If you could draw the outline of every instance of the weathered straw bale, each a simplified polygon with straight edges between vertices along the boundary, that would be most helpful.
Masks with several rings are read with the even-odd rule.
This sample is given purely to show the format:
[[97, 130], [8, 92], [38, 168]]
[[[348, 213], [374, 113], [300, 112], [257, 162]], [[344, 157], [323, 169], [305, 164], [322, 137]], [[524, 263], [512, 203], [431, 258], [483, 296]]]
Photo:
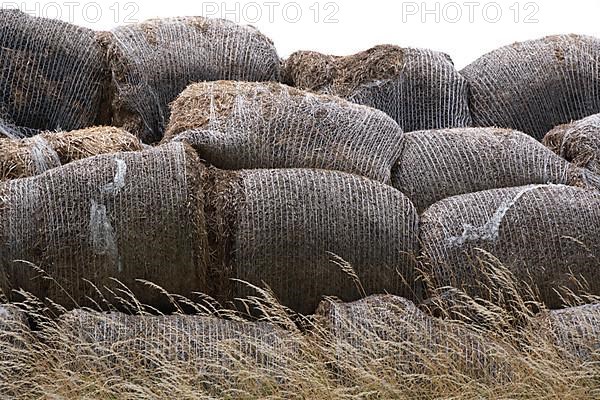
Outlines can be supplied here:
[[[135, 280], [142, 279], [161, 285], [167, 292], [185, 295], [205, 287], [207, 239], [204, 218], [201, 178], [203, 167], [193, 150], [181, 144], [172, 144], [151, 150], [97, 156], [53, 169], [35, 177], [6, 181], [0, 185], [2, 204], [0, 208], [0, 268], [4, 293], [21, 288], [41, 298], [47, 297], [67, 307], [90, 304], [87, 295], [98, 301], [98, 295], [86, 280], [94, 284], [106, 295], [105, 286], [113, 289], [121, 287], [110, 278], [116, 278], [130, 289], [140, 302], [164, 308], [167, 299]], [[46, 272], [39, 271], [19, 260], [30, 262]]]
[[495, 358], [497, 352], [507, 360], [505, 349], [486, 335], [470, 331], [464, 326], [454, 322], [446, 321], [429, 316], [420, 310], [411, 302], [403, 298], [389, 295], [376, 295], [351, 303], [344, 303], [328, 300], [322, 302], [317, 311], [317, 315], [327, 334], [331, 336], [336, 346], [335, 353], [342, 361], [355, 360], [368, 367], [374, 360], [396, 366], [399, 372], [408, 373], [426, 373], [429, 368], [440, 368], [435, 362], [444, 362], [472, 376], [479, 376], [492, 374], [505, 377], [509, 372], [507, 366], [500, 367], [501, 363]]
[[102, 154], [142, 150], [142, 146], [139, 140], [133, 135], [118, 128], [110, 127], [94, 127], [68, 132], [46, 132], [30, 138], [18, 139], [10, 139], [0, 138], [0, 180], [12, 179], [28, 177], [40, 174], [50, 169], [78, 160]]
[[203, 316], [174, 315], [170, 316], [133, 316], [117, 313], [106, 314], [76, 310], [61, 317], [59, 324], [60, 329], [72, 337], [73, 343], [82, 343], [79, 347], [83, 349], [92, 346], [95, 351], [109, 362], [115, 362], [115, 369], [123, 368], [123, 362], [143, 365], [149, 368], [161, 368], [161, 362], [184, 364], [197, 368], [199, 374], [226, 376], [230, 375], [235, 376], [236, 366], [243, 363], [273, 374], [281, 373], [287, 361], [291, 360], [298, 347], [290, 333], [269, 323], [260, 323], [238, 322]]
[[358, 54], [342, 57], [332, 56], [309, 51], [301, 51], [293, 54], [284, 62], [284, 82], [299, 88], [339, 96], [356, 103], [380, 109], [392, 117], [405, 132], [428, 129], [461, 127], [470, 126], [471, 120], [468, 105], [468, 93], [466, 81], [455, 69], [452, 61], [447, 54], [429, 50], [405, 48], [389, 45], [380, 45]]
[[94, 31], [54, 19], [36, 18], [17, 10], [0, 10], [0, 116], [14, 126], [11, 136], [17, 137], [30, 136], [33, 129], [46, 130], [74, 130], [98, 124], [103, 115], [101, 105], [109, 77], [107, 66], [104, 61], [102, 47], [97, 41]]
[[481, 256], [480, 249], [492, 254], [515, 275], [518, 281], [537, 286], [542, 300], [551, 308], [560, 308], [563, 302], [555, 291], [563, 286], [579, 294], [578, 285], [572, 280], [572, 274], [582, 281], [587, 279], [590, 294], [600, 294], [600, 281], [598, 271], [600, 256], [600, 192], [592, 190], [560, 185], [531, 185], [522, 187], [498, 189], [457, 196], [440, 201], [429, 208], [421, 217], [421, 239], [424, 258], [439, 286], [450, 286], [464, 289], [473, 296], [482, 296], [485, 291], [478, 282], [482, 281], [482, 268], [476, 261], [476, 256]]
[[424, 131], [407, 133], [404, 137], [402, 153], [392, 171], [392, 185], [409, 197], [420, 211], [440, 200], [456, 195], [492, 189], [545, 183], [564, 184], [585, 187], [600, 188], [600, 177], [588, 171], [572, 165], [556, 155], [530, 136], [517, 131], [494, 128], [456, 128], [458, 129]]
[[358, 174], [383, 182], [389, 182], [391, 167], [399, 154], [402, 131], [394, 121], [382, 112], [352, 103], [330, 96], [316, 95], [275, 83], [248, 83], [223, 81], [194, 84], [187, 88], [173, 104], [173, 113], [167, 137], [187, 130], [176, 138], [192, 144], [198, 151], [201, 157], [217, 167], [227, 169], [279, 168], [314, 168], [345, 171]]
[[559, 126], [550, 131], [544, 138], [543, 143], [557, 154], [576, 165], [590, 170], [595, 173], [600, 174], [600, 114], [595, 114], [580, 120]]
[[591, 304], [578, 307], [573, 307], [560, 310], [553, 310], [542, 318], [546, 324], [550, 324], [550, 329], [558, 346], [562, 349], [568, 352], [571, 356], [585, 361], [600, 360], [600, 304]]
[[279, 80], [280, 62], [272, 41], [251, 26], [241, 26], [225, 20], [199, 17], [179, 17], [177, 18], [153, 19], [137, 24], [118, 27], [105, 36], [109, 54], [109, 62], [113, 75], [113, 85], [115, 92], [112, 100], [114, 123], [135, 134], [145, 142], [155, 142], [161, 139], [169, 117], [169, 105], [187, 85], [196, 82], [227, 79], [245, 81], [260, 81]]
[[[204, 190], [213, 192], [207, 213], [209, 232], [224, 264], [216, 269], [208, 282], [222, 288], [219, 292], [227, 298], [242, 298], [255, 293], [242, 283], [229, 282], [230, 277], [262, 287], [265, 282], [285, 306], [302, 313], [313, 313], [323, 295], [336, 296], [347, 301], [362, 297], [356, 280], [367, 294], [388, 292], [412, 298], [416, 296], [414, 267], [418, 233], [418, 217], [412, 203], [400, 192], [386, 185], [354, 175], [332, 171], [292, 169], [288, 170], [253, 170], [230, 172], [215, 181], [219, 184]], [[339, 256], [352, 267], [354, 278], [337, 263]]]
[[461, 71], [470, 86], [470, 107], [474, 126], [496, 126], [504, 128], [516, 129], [531, 135], [539, 140], [553, 127], [600, 112], [600, 76], [597, 72], [600, 67], [600, 39], [588, 36], [572, 35], [557, 35], [505, 46], [483, 56]]

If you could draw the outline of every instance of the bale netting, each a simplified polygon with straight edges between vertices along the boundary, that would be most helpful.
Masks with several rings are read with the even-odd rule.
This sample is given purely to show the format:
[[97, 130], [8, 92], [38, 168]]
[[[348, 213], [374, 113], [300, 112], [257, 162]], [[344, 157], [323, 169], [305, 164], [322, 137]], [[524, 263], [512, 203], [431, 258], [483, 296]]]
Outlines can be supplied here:
[[[461, 324], [432, 317], [417, 308], [412, 302], [400, 297], [389, 295], [376, 295], [351, 303], [344, 303], [327, 299], [321, 303], [317, 311], [317, 320], [322, 327], [329, 342], [334, 343], [336, 357], [343, 362], [353, 361], [370, 369], [376, 368], [373, 364], [374, 360], [382, 365], [395, 367], [396, 371], [412, 374], [427, 374], [427, 372], [438, 372], [441, 367], [474, 377], [493, 376], [497, 379], [507, 379], [510, 373], [506, 346], [494, 341], [489, 335], [472, 330]], [[495, 357], [498, 353], [503, 359]]]
[[470, 107], [474, 126], [496, 126], [504, 128], [516, 129], [531, 135], [539, 140], [553, 127], [600, 112], [600, 75], [596, 72], [600, 67], [600, 39], [587, 36], [573, 35], [559, 35], [505, 46], [483, 56], [461, 71], [470, 86]]
[[543, 317], [544, 322], [550, 325], [550, 330], [558, 347], [569, 354], [573, 357], [586, 361], [596, 361], [600, 360], [600, 304], [590, 304], [582, 306], [568, 308], [561, 310], [553, 310]]
[[54, 19], [36, 18], [17, 10], [0, 9], [0, 28], [3, 33], [0, 39], [0, 85], [2, 117], [9, 120], [15, 127], [13, 136], [30, 136], [31, 129], [48, 130], [73, 130], [95, 125], [103, 122], [102, 104], [109, 78], [108, 68], [104, 60], [102, 47], [98, 42], [94, 31]]
[[[348, 301], [360, 298], [363, 293], [369, 294], [387, 292], [415, 298], [418, 293], [414, 268], [418, 234], [418, 216], [410, 200], [398, 191], [386, 185], [354, 175], [334, 171], [290, 169], [286, 170], [250, 170], [238, 172], [223, 172], [207, 192], [212, 192], [206, 210], [210, 239], [223, 264], [218, 266], [209, 279], [210, 284], [217, 285], [224, 300], [257, 295], [246, 283], [262, 287], [269, 286], [282, 304], [297, 312], [306, 314], [314, 312], [322, 296], [335, 296]], [[243, 282], [230, 281], [231, 277]]]
[[422, 49], [402, 48], [391, 45], [380, 45], [358, 54], [342, 57], [332, 56], [309, 51], [301, 51], [293, 54], [284, 62], [284, 83], [307, 90], [339, 96], [350, 101], [379, 109], [391, 116], [406, 132], [419, 130], [470, 126], [471, 120], [468, 104], [468, 87], [466, 81], [456, 70], [450, 57], [444, 53]]
[[110, 127], [94, 127], [68, 132], [46, 132], [30, 138], [18, 139], [10, 139], [0, 138], [0, 180], [14, 179], [28, 177], [40, 174], [48, 170], [71, 162], [101, 154], [142, 150], [142, 146], [138, 138], [120, 128]]
[[513, 187], [534, 184], [554, 183], [593, 188], [600, 188], [600, 177], [583, 169], [569, 163], [526, 134], [517, 131], [495, 128], [458, 128], [456, 129], [420, 131], [404, 134], [402, 153], [392, 171], [392, 185], [410, 198], [418, 209], [422, 211], [435, 202], [456, 195], [506, 187]]
[[0, 184], [1, 199], [0, 218], [3, 222], [0, 232], [0, 261], [2, 290], [8, 294], [14, 289], [23, 289], [42, 299], [46, 297], [66, 307], [104, 305], [101, 294], [110, 302], [120, 296], [131, 302], [132, 298], [122, 291], [127, 287], [140, 303], [162, 308], [169, 308], [168, 298], [137, 280], [145, 280], [161, 286], [167, 292], [186, 296], [205, 287], [207, 241], [203, 209], [202, 175], [203, 167], [194, 151], [182, 144], [171, 144], [150, 150], [102, 155], [74, 162], [31, 178], [17, 179]]
[[485, 285], [492, 279], [508, 280], [499, 272], [506, 268], [514, 277], [517, 288], [505, 287], [504, 297], [508, 299], [516, 292], [527, 299], [531, 297], [527, 286], [533, 287], [540, 299], [550, 308], [560, 308], [564, 305], [559, 294], [569, 290], [576, 294], [600, 294], [600, 280], [598, 276], [600, 253], [600, 192], [586, 189], [560, 185], [531, 185], [522, 187], [498, 189], [457, 196], [440, 201], [424, 212], [421, 217], [421, 240], [424, 263], [431, 271], [437, 288], [448, 286], [465, 290], [470, 296], [487, 298], [490, 288]]
[[[98, 355], [115, 369], [115, 374], [126, 373], [128, 368], [139, 368], [158, 369], [163, 368], [165, 363], [172, 367], [186, 367], [196, 369], [198, 373], [207, 377], [235, 378], [236, 368], [243, 366], [279, 376], [284, 375], [286, 364], [297, 357], [298, 346], [292, 333], [265, 322], [252, 323], [226, 320], [207, 316], [174, 315], [170, 316], [134, 316], [118, 313], [105, 314], [80, 310], [75, 310], [62, 316], [58, 322], [58, 329], [68, 337], [70, 342], [76, 344], [78, 351], [85, 355]], [[52, 329], [48, 333], [50, 341], [55, 336]], [[57, 346], [64, 346], [64, 339], [57, 342]]]
[[219, 168], [229, 169], [282, 168], [313, 168], [345, 171], [368, 177], [385, 183], [389, 182], [391, 168], [399, 153], [402, 135], [402, 131], [394, 121], [382, 112], [348, 102], [332, 96], [316, 95], [276, 83], [249, 83], [222, 81], [193, 84], [187, 88], [173, 104], [173, 113], [166, 137], [171, 138], [178, 133], [185, 132], [176, 138], [191, 143], [199, 152], [201, 157]]
[[590, 170], [595, 173], [600, 174], [600, 114], [595, 114], [580, 120], [559, 126], [550, 131], [544, 138], [543, 143], [557, 154], [576, 165]]
[[253, 27], [238, 25], [226, 20], [197, 17], [177, 17], [179, 18], [153, 19], [137, 24], [118, 27], [105, 36], [109, 57], [109, 63], [113, 73], [113, 123], [135, 134], [147, 143], [160, 141], [169, 118], [169, 104], [190, 84], [195, 82], [221, 80], [258, 81], [280, 80], [280, 61], [272, 41]]

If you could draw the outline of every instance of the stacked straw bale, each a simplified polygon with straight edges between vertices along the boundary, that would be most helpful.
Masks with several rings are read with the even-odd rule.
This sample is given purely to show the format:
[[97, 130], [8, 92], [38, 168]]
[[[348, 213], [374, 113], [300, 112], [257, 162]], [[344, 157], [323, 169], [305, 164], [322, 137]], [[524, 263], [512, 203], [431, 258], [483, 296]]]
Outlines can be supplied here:
[[147, 143], [160, 141], [169, 118], [169, 105], [185, 87], [194, 82], [218, 80], [263, 81], [278, 80], [280, 75], [280, 62], [272, 41], [251, 26], [241, 26], [225, 20], [196, 17], [177, 17], [179, 18], [153, 19], [137, 24], [118, 27], [102, 37], [108, 49], [108, 57], [113, 77], [112, 84], [114, 92], [112, 102], [114, 123], [133, 133]]
[[559, 126], [550, 131], [544, 138], [543, 143], [552, 150], [562, 157], [578, 166], [588, 169], [595, 173], [600, 174], [600, 114], [595, 114], [580, 120]]
[[450, 286], [463, 289], [472, 296], [485, 296], [486, 287], [482, 287], [485, 272], [477, 260], [482, 258], [488, 260], [480, 250], [490, 253], [514, 274], [518, 281], [538, 288], [540, 297], [550, 309], [562, 307], [561, 297], [554, 291], [564, 287], [581, 294], [578, 283], [574, 281], [573, 275], [581, 282], [587, 281], [589, 286], [583, 290], [593, 294], [600, 294], [600, 280], [597, 275], [600, 256], [600, 192], [592, 190], [560, 185], [531, 185], [522, 187], [498, 189], [457, 196], [440, 201], [429, 208], [421, 217], [421, 239], [424, 261], [429, 267], [439, 287]]
[[505, 46], [483, 56], [461, 71], [470, 86], [470, 107], [474, 126], [495, 126], [519, 130], [528, 134], [539, 140], [553, 127], [600, 112], [600, 76], [597, 72], [600, 67], [600, 39], [587, 36], [573, 35], [557, 35]]
[[0, 185], [2, 203], [0, 207], [0, 271], [3, 292], [10, 295], [12, 289], [23, 289], [41, 298], [46, 297], [67, 307], [94, 304], [101, 295], [92, 287], [92, 283], [110, 300], [114, 299], [105, 289], [123, 288], [110, 278], [115, 278], [130, 289], [140, 302], [159, 307], [168, 307], [167, 300], [156, 291], [148, 289], [138, 279], [146, 280], [160, 285], [170, 293], [186, 295], [205, 287], [206, 256], [207, 242], [204, 217], [201, 179], [203, 168], [194, 151], [181, 144], [172, 144], [147, 151], [96, 156], [53, 169], [35, 177], [6, 181]]
[[550, 329], [557, 345], [562, 349], [566, 351], [573, 357], [586, 361], [596, 361], [600, 360], [600, 304], [592, 304], [582, 306], [550, 311], [543, 319], [545, 323], [550, 324]]
[[201, 157], [217, 167], [225, 169], [282, 168], [314, 168], [345, 171], [368, 177], [385, 183], [389, 182], [391, 168], [398, 156], [401, 148], [402, 131], [394, 121], [382, 112], [348, 102], [332, 96], [316, 95], [275, 83], [250, 83], [221, 81], [195, 84], [188, 87], [174, 103], [167, 139], [181, 133], [176, 139], [191, 143], [198, 151]]
[[471, 120], [468, 104], [468, 89], [466, 81], [455, 69], [452, 61], [447, 54], [429, 50], [405, 48], [389, 45], [381, 45], [354, 55], [342, 57], [331, 56], [309, 51], [302, 51], [292, 54], [284, 63], [284, 82], [298, 88], [342, 97], [353, 102], [380, 109], [389, 115], [407, 132], [419, 130], [470, 126]]
[[0, 118], [13, 127], [3, 135], [15, 137], [31, 136], [36, 130], [73, 130], [95, 125], [103, 121], [102, 103], [104, 98], [109, 77], [107, 66], [104, 60], [103, 51], [94, 31], [57, 20], [32, 17], [19, 10], [0, 10], [0, 111]]
[[0, 180], [14, 179], [28, 177], [40, 174], [50, 169], [82, 159], [102, 154], [142, 150], [142, 146], [139, 140], [133, 135], [118, 128], [110, 127], [94, 127], [68, 132], [46, 132], [30, 138], [18, 139], [12, 139], [0, 138]]
[[333, 338], [336, 356], [343, 361], [355, 360], [369, 368], [374, 367], [369, 364], [376, 360], [386, 365], [394, 365], [400, 371], [407, 373], [427, 373], [428, 368], [438, 368], [436, 362], [447, 358], [448, 363], [472, 376], [492, 375], [505, 379], [510, 371], [508, 367], [494, 358], [497, 353], [505, 354], [504, 347], [485, 335], [467, 329], [464, 325], [431, 317], [420, 310], [411, 302], [403, 298], [389, 295], [376, 295], [351, 303], [328, 300], [322, 302], [317, 311], [317, 315], [327, 334]]
[[283, 373], [287, 361], [292, 359], [298, 347], [294, 342], [294, 336], [288, 332], [269, 323], [255, 323], [231, 321], [205, 316], [174, 315], [170, 316], [133, 316], [117, 313], [105, 314], [80, 310], [75, 310], [61, 317], [58, 324], [62, 331], [67, 332], [82, 350], [91, 348], [109, 362], [114, 362], [117, 369], [126, 367], [122, 363], [131, 363], [149, 368], [161, 368], [161, 362], [167, 362], [171, 365], [187, 365], [197, 369], [198, 373], [209, 376], [235, 376], [236, 365], [250, 365], [259, 370], [276, 375]]
[[314, 312], [322, 296], [336, 296], [347, 301], [359, 299], [363, 292], [368, 294], [388, 292], [414, 298], [417, 293], [414, 268], [418, 234], [418, 216], [411, 202], [401, 193], [386, 185], [357, 176], [333, 171], [292, 169], [288, 170], [250, 170], [238, 172], [223, 172], [205, 192], [212, 192], [211, 203], [207, 202], [207, 224], [214, 253], [221, 263], [215, 263], [209, 282], [219, 287], [218, 292], [227, 299], [242, 298], [257, 294], [244, 283], [228, 281], [233, 278], [261, 287], [268, 284], [283, 305], [305, 314]]
[[494, 128], [458, 128], [456, 129], [423, 131], [406, 133], [404, 137], [402, 153], [392, 171], [392, 185], [409, 197], [420, 211], [440, 200], [457, 195], [499, 188], [548, 183], [561, 184], [593, 188], [600, 188], [600, 177], [588, 171], [570, 164], [556, 155], [530, 136], [517, 131]]

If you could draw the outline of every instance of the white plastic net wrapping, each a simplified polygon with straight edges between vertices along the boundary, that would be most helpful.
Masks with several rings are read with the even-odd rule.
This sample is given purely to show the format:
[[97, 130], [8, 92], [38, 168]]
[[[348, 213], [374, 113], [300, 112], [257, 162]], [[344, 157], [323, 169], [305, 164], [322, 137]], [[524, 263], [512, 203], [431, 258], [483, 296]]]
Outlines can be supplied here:
[[402, 135], [402, 131], [394, 121], [382, 112], [345, 101], [335, 97], [317, 95], [274, 83], [210, 82], [190, 85], [173, 104], [173, 113], [167, 137], [184, 132], [176, 138], [190, 143], [198, 150], [201, 157], [217, 167], [227, 169], [281, 168], [314, 168], [345, 171], [358, 174], [383, 182], [389, 182], [391, 167], [399, 154]]
[[[169, 301], [136, 280], [143, 279], [161, 286], [169, 292], [187, 295], [205, 287], [206, 249], [202, 186], [200, 182], [202, 167], [194, 151], [181, 144], [173, 144], [148, 151], [99, 156], [75, 162], [34, 177], [9, 181], [0, 184], [1, 199], [0, 216], [3, 222], [0, 231], [0, 264], [4, 294], [10, 294], [12, 289], [23, 289], [41, 298], [47, 297], [67, 307], [91, 304], [87, 297], [100, 301], [92, 283], [112, 302], [112, 298], [103, 287], [121, 287], [110, 278], [117, 279], [134, 293], [142, 303], [162, 307]], [[36, 264], [38, 270], [20, 260]]]
[[457, 128], [457, 129], [411, 132], [404, 135], [402, 153], [392, 171], [392, 185], [409, 197], [420, 211], [440, 200], [457, 195], [491, 189], [537, 184], [551, 183], [600, 188], [600, 177], [569, 163], [526, 134], [517, 131], [494, 128]]
[[600, 174], [600, 114], [595, 114], [583, 119], [567, 124], [558, 126], [546, 134], [543, 141], [545, 145], [562, 157], [576, 165], [586, 168], [595, 173]]
[[[360, 298], [362, 290], [368, 294], [390, 292], [412, 298], [419, 294], [415, 280], [415, 257], [417, 250], [418, 216], [411, 202], [401, 193], [390, 187], [358, 176], [332, 171], [294, 169], [243, 171], [230, 177], [234, 183], [214, 196], [229, 199], [229, 209], [235, 210], [227, 217], [234, 220], [228, 240], [233, 243], [228, 268], [232, 277], [262, 287], [265, 282], [284, 305], [304, 314], [313, 313], [323, 295], [336, 296], [348, 301]], [[242, 298], [255, 292], [242, 283], [234, 282], [231, 290], [233, 298]], [[340, 257], [354, 270], [343, 267]]]
[[100, 43], [96, 39], [94, 31], [56, 20], [32, 17], [18, 10], [0, 10], [0, 117], [12, 127], [5, 136], [21, 137], [32, 135], [37, 130], [72, 130], [94, 125], [98, 122], [101, 114], [101, 105], [109, 75]]
[[493, 126], [516, 129], [531, 135], [539, 140], [553, 127], [600, 112], [600, 39], [587, 36], [571, 35], [559, 35], [518, 43], [503, 47], [483, 56], [460, 72], [470, 84], [470, 106], [474, 126]]
[[551, 331], [557, 344], [561, 349], [565, 350], [573, 357], [588, 361], [596, 361], [600, 360], [600, 304], [592, 304], [581, 306], [551, 311], [547, 316], [546, 322], [550, 324]]
[[245, 81], [261, 81], [278, 80], [280, 73], [280, 61], [272, 41], [251, 26], [242, 26], [226, 20], [197, 17], [180, 17], [149, 20], [138, 24], [118, 27], [106, 35], [109, 51], [109, 61], [113, 75], [114, 96], [113, 101], [114, 122], [140, 137], [145, 142], [154, 142], [161, 139], [169, 117], [169, 105], [187, 85], [196, 82], [226, 79]]
[[314, 52], [302, 51], [292, 54], [284, 63], [284, 82], [299, 88], [339, 96], [356, 103], [376, 108], [385, 112], [395, 120], [405, 132], [428, 129], [463, 127], [471, 125], [471, 120], [468, 104], [468, 89], [466, 81], [456, 70], [450, 57], [443, 53], [424, 49], [402, 48], [396, 46], [384, 45], [354, 55], [343, 57], [330, 56]]
[[490, 253], [514, 274], [518, 281], [537, 286], [541, 299], [549, 308], [560, 308], [563, 302], [555, 291], [565, 287], [581, 294], [579, 286], [573, 281], [572, 276], [590, 285], [583, 290], [592, 294], [600, 295], [600, 281], [598, 273], [600, 254], [600, 192], [561, 185], [531, 185], [522, 187], [498, 189], [457, 196], [440, 201], [432, 206], [421, 215], [421, 238], [424, 260], [434, 276], [438, 287], [449, 286], [464, 289], [472, 296], [483, 296], [486, 288], [481, 287], [483, 268], [477, 262], [477, 257], [488, 260], [480, 250]]

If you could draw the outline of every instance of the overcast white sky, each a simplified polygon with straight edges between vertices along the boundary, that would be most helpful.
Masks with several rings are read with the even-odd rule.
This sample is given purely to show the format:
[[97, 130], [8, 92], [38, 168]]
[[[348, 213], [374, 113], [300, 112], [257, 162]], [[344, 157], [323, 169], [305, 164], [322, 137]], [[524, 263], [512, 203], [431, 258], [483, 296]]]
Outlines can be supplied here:
[[281, 56], [285, 57], [296, 50], [312, 50], [339, 55], [351, 54], [378, 44], [388, 43], [408, 47], [432, 48], [450, 54], [460, 69], [484, 53], [506, 44], [558, 33], [578, 33], [600, 36], [600, 2], [588, 0], [554, 1], [502, 0], [460, 1], [391, 1], [377, 0], [355, 1], [304, 0], [208, 1], [173, 0], [150, 1], [110, 0], [83, 1], [63, 0], [33, 2], [35, 1], [0, 1], [3, 7], [18, 7], [32, 14], [65, 20], [96, 29], [109, 29], [117, 25], [151, 18], [184, 15], [200, 15], [222, 17], [241, 23], [251, 23], [273, 39]]

